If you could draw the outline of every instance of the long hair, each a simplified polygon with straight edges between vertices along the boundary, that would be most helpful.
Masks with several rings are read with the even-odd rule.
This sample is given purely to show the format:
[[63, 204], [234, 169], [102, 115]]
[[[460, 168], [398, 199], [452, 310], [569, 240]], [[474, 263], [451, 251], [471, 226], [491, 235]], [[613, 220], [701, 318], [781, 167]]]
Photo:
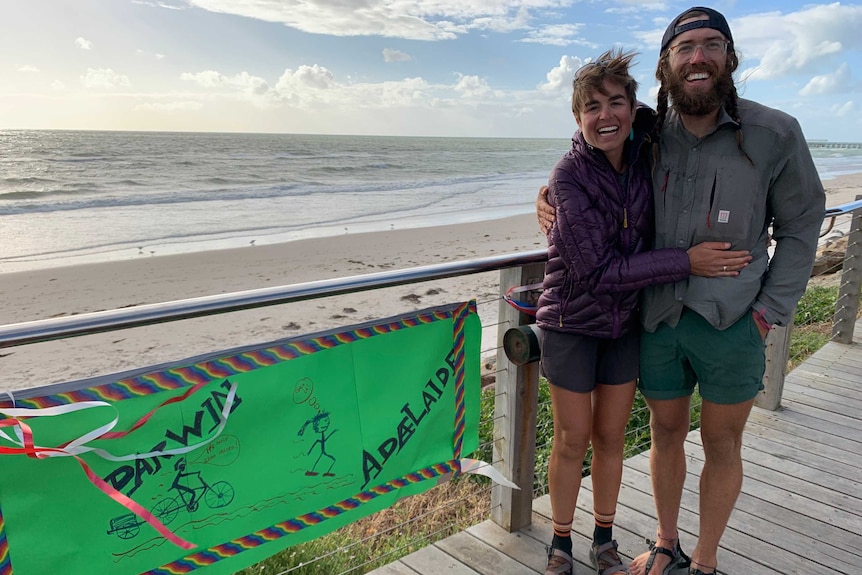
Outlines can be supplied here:
[[[743, 136], [741, 128], [741, 122], [738, 107], [738, 92], [732, 79], [732, 75], [737, 69], [739, 65], [739, 56], [732, 44], [726, 52], [725, 73], [731, 76], [730, 87], [729, 91], [722, 105], [728, 114], [737, 124], [735, 135], [738, 149], [741, 155], [754, 167], [754, 163], [743, 147]], [[668, 46], [660, 55], [655, 74], [660, 86], [657, 98], [656, 121], [655, 129], [656, 135], [660, 133], [667, 115], [669, 104], [668, 90], [666, 83], [670, 69], [670, 50]], [[681, 21], [692, 17], [707, 16], [706, 13], [696, 10], [692, 10], [678, 19]], [[659, 145], [658, 140], [653, 147], [654, 166], [658, 164], [658, 149]]]

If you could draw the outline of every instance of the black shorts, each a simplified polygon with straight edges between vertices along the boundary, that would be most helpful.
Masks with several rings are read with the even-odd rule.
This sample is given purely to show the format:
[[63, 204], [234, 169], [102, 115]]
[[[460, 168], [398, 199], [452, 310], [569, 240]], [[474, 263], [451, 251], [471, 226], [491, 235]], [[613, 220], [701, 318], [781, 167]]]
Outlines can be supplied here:
[[541, 346], [541, 371], [551, 384], [571, 391], [584, 393], [591, 392], [597, 384], [618, 385], [637, 380], [639, 373], [640, 343], [640, 328], [636, 327], [626, 334], [616, 339], [607, 339], [547, 330], [543, 330]]

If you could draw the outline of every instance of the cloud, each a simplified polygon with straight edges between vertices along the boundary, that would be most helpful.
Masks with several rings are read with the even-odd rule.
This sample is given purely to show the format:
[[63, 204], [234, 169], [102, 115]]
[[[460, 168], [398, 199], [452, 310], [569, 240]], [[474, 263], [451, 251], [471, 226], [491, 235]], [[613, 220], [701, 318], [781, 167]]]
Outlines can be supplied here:
[[131, 85], [129, 78], [125, 75], [116, 72], [110, 68], [97, 68], [99, 69], [88, 68], [86, 74], [80, 77], [81, 83], [88, 88], [96, 88], [111, 89], [121, 87], [127, 87]]
[[203, 105], [201, 103], [194, 101], [176, 101], [172, 102], [164, 102], [166, 103], [153, 102], [141, 104], [134, 108], [138, 111], [142, 110], [147, 111], [166, 112], [170, 113], [173, 112], [196, 111], [202, 109]]
[[461, 0], [409, 0], [405, 2], [392, 2], [388, 0], [188, 0], [189, 4], [208, 11], [238, 15], [270, 22], [277, 22], [304, 32], [337, 36], [376, 36], [402, 38], [417, 40], [451, 40], [472, 30], [488, 30], [503, 32], [530, 28], [530, 21], [538, 11], [562, 9], [570, 5], [572, 0], [491, 0], [480, 2], [465, 2]]
[[74, 42], [76, 47], [83, 50], [92, 50], [93, 46], [92, 42], [81, 37], [77, 37]]
[[22, 65], [24, 66], [20, 66], [17, 70], [18, 72], [27, 73], [38, 73], [40, 72], [39, 68], [36, 67], [31, 65]]
[[159, 53], [151, 53], [142, 49], [137, 49], [135, 53], [140, 56], [150, 57], [151, 56], [157, 60], [161, 60], [167, 57], [163, 54]]
[[620, 0], [618, 3], [622, 5], [618, 7], [612, 7], [605, 10], [605, 13], [610, 14], [628, 15], [633, 14], [640, 15], [647, 11], [661, 12], [669, 9], [668, 4], [661, 2], [644, 2], [641, 0]]
[[388, 63], [395, 62], [404, 62], [413, 60], [411, 56], [401, 51], [384, 48], [382, 52], [383, 54], [384, 61]]
[[858, 34], [862, 26], [862, 5], [843, 5], [838, 2], [808, 7], [799, 11], [786, 14], [775, 12], [750, 15], [730, 22], [737, 48], [741, 50], [746, 60], [758, 60], [759, 64], [744, 71], [743, 76], [750, 80], [764, 80], [778, 78], [810, 70], [844, 51], [862, 49], [862, 35]]
[[[285, 70], [273, 85], [245, 73], [229, 76], [213, 70], [182, 74], [182, 78], [206, 89], [206, 93], [199, 94], [195, 99], [222, 100], [243, 100], [257, 107], [323, 111], [336, 115], [352, 113], [359, 109], [385, 113], [388, 109], [411, 110], [433, 108], [452, 109], [464, 101], [476, 100], [475, 104], [483, 104], [500, 97], [501, 92], [494, 91], [485, 79], [474, 75], [456, 74], [456, 80], [450, 84], [431, 84], [421, 77], [374, 83], [339, 81], [330, 70], [323, 66], [315, 64]], [[253, 95], [250, 87], [260, 88]]]
[[526, 35], [520, 42], [527, 43], [532, 43], [557, 46], [565, 46], [573, 44], [578, 44], [592, 48], [596, 48], [595, 44], [586, 41], [578, 37], [579, 32], [584, 28], [584, 24], [560, 24], [558, 25], [549, 25], [529, 31]]
[[832, 113], [839, 117], [846, 117], [856, 119], [858, 119], [857, 107], [854, 101], [848, 101], [843, 104], [838, 104], [834, 105], [831, 109]]
[[245, 101], [259, 108], [267, 109], [295, 100], [291, 88], [299, 85], [304, 92], [313, 89], [325, 89], [327, 85], [327, 74], [331, 75], [326, 68], [302, 66], [294, 73], [290, 70], [286, 71], [273, 87], [264, 78], [244, 72], [230, 76], [211, 70], [194, 73], [182, 73], [180, 79], [192, 82], [213, 92], [209, 95], [225, 99]]
[[546, 74], [547, 82], [538, 86], [538, 89], [544, 92], [555, 92], [571, 90], [572, 82], [575, 72], [587, 61], [580, 58], [571, 56], [562, 56], [559, 65]]
[[65, 91], [67, 88], [65, 84], [62, 81], [58, 80], [54, 80], [51, 84], [51, 89], [55, 91]]
[[153, 7], [169, 9], [174, 10], [182, 10], [185, 8], [181, 5], [176, 5], [170, 4], [166, 2], [159, 2], [147, 0], [132, 0], [132, 3], [135, 4]]
[[234, 90], [252, 96], [265, 96], [270, 92], [270, 88], [266, 80], [260, 77], [252, 75], [244, 71], [233, 76], [227, 76], [215, 71], [210, 70], [197, 73], [185, 73], [181, 74], [181, 79], [194, 82], [201, 86], [208, 88], [225, 88]]
[[276, 91], [282, 94], [290, 94], [308, 89], [317, 90], [325, 90], [333, 88], [337, 86], [332, 72], [326, 68], [316, 64], [312, 66], [304, 65], [299, 67], [295, 72], [290, 69], [286, 70], [279, 79], [276, 85]]
[[492, 92], [486, 80], [474, 75], [469, 76], [458, 74], [459, 79], [454, 88], [455, 91], [466, 97], [479, 97], [487, 95]]
[[834, 94], [847, 92], [853, 90], [853, 82], [851, 72], [847, 63], [842, 63], [837, 70], [831, 73], [813, 77], [798, 93], [802, 96], [809, 96], [827, 94]]

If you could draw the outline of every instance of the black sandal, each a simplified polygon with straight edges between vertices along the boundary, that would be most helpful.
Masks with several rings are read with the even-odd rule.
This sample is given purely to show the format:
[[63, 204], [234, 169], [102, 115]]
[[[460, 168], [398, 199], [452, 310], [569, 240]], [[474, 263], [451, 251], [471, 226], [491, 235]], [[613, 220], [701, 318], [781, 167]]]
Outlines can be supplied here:
[[658, 554], [662, 554], [671, 558], [670, 563], [662, 570], [661, 575], [681, 575], [680, 572], [690, 575], [714, 575], [710, 574], [689, 572], [691, 561], [689, 557], [683, 552], [677, 540], [674, 550], [655, 544], [658, 542], [645, 539], [650, 549], [650, 554], [645, 566], [645, 573], [649, 574], [652, 567]]

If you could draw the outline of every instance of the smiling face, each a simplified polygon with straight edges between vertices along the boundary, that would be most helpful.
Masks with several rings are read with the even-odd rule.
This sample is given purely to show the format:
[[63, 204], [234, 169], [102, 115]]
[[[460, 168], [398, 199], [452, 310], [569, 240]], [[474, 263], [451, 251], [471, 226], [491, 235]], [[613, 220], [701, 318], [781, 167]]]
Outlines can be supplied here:
[[631, 132], [635, 111], [635, 103], [631, 101], [624, 86], [606, 78], [602, 84], [603, 90], [592, 91], [575, 114], [577, 123], [585, 139], [590, 145], [603, 151], [616, 169], [621, 169], [624, 144]]
[[[683, 33], [673, 39], [661, 64], [664, 68], [663, 82], [677, 111], [684, 115], [704, 116], [714, 112], [725, 102], [727, 97], [734, 89], [732, 77], [734, 66], [728, 66], [732, 59], [728, 57], [728, 49], [733, 59], [732, 47], [727, 48], [727, 38], [719, 31], [709, 28], [697, 28]], [[683, 20], [679, 24], [695, 20], [708, 19], [705, 15]]]

